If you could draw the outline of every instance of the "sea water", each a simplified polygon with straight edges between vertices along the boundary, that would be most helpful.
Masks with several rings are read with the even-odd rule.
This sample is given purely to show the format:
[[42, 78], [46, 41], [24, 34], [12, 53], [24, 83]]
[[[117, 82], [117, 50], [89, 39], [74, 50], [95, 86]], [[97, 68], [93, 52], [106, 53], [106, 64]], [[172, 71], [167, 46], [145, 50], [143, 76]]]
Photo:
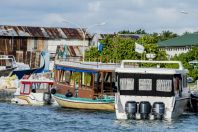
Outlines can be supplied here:
[[114, 112], [93, 111], [87, 110], [63, 109], [65, 108], [46, 106], [37, 106], [39, 107], [31, 106], [23, 106], [15, 105], [8, 103], [0, 103], [0, 132], [55, 132], [53, 131], [61, 132], [130, 132], [134, 131], [141, 132], [156, 132], [160, 131], [169, 132], [198, 132], [198, 114], [186, 113], [174, 120], [116, 120]]

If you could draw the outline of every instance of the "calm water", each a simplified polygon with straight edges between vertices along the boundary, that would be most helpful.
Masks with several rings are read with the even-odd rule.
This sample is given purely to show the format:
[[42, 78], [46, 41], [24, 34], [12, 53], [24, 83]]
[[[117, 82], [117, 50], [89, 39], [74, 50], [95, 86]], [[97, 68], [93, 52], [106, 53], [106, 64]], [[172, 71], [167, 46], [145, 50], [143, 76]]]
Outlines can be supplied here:
[[51, 107], [47, 106], [43, 107], [21, 106], [11, 104], [7, 103], [0, 103], [0, 132], [34, 132], [41, 131], [45, 132], [49, 131], [68, 132], [88, 132], [86, 131], [95, 132], [117, 132], [124, 131], [122, 132], [141, 131], [169, 131], [167, 132], [176, 131], [180, 132], [185, 131], [185, 132], [189, 131], [193, 132], [198, 131], [198, 114], [184, 114], [179, 118], [175, 120], [169, 121], [150, 121], [148, 120], [144, 121], [140, 120], [126, 121], [119, 121], [115, 119], [115, 113], [106, 112], [88, 111], [83, 110], [83, 111], [59, 108], [60, 107]]

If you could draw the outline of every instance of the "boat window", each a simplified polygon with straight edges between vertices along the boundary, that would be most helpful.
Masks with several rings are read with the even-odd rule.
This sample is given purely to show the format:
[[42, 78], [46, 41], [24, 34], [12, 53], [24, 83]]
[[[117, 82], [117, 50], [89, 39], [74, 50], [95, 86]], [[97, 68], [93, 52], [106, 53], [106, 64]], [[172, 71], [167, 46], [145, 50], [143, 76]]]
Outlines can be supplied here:
[[7, 59], [3, 60], [0, 60], [0, 66], [6, 66], [11, 67], [12, 65], [12, 60], [10, 59], [5, 60]]
[[156, 90], [158, 91], [167, 92], [171, 92], [172, 90], [172, 80], [167, 80], [157, 79], [157, 82], [156, 87], [157, 85]]
[[21, 87], [20, 93], [25, 94], [29, 94], [30, 92], [30, 84], [23, 84]]
[[84, 79], [85, 83], [86, 86], [91, 86], [91, 77], [92, 79], [91, 74], [87, 73], [85, 73], [85, 81]]
[[69, 85], [70, 81], [71, 72], [69, 71], [65, 71], [65, 83]]
[[132, 78], [120, 78], [120, 90], [134, 90], [134, 79]]
[[152, 89], [152, 79], [139, 79], [139, 90], [147, 91], [151, 91]]

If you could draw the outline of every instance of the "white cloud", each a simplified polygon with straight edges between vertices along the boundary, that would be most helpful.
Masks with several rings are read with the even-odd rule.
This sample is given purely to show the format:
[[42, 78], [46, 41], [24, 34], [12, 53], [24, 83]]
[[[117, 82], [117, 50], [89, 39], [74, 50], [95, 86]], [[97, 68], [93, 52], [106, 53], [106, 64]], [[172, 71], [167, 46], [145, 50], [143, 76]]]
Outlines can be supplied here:
[[[121, 30], [135, 30], [140, 28], [144, 29], [148, 32], [160, 32], [163, 30], [169, 30], [175, 32], [179, 32], [190, 31], [196, 30], [197, 23], [198, 15], [192, 15], [197, 14], [198, 10], [197, 7], [198, 1], [192, 0], [165, 0], [167, 1], [161, 0], [94, 0], [96, 1], [90, 0], [45, 0], [39, 1], [41, 0], [2, 0], [0, 6], [0, 25], [7, 25], [11, 24], [16, 25], [28, 25], [51, 26], [63, 26], [67, 25], [63, 23], [63, 18], [73, 22], [83, 27], [87, 27], [90, 25], [105, 21], [109, 23], [101, 27], [95, 27], [90, 30], [93, 32], [115, 32]], [[179, 13], [182, 9], [190, 13], [186, 15]], [[68, 24], [70, 27], [76, 27], [72, 24]]]
[[96, 2], [92, 2], [88, 3], [88, 7], [90, 12], [95, 12], [99, 11], [101, 5], [100, 1], [94, 1]]

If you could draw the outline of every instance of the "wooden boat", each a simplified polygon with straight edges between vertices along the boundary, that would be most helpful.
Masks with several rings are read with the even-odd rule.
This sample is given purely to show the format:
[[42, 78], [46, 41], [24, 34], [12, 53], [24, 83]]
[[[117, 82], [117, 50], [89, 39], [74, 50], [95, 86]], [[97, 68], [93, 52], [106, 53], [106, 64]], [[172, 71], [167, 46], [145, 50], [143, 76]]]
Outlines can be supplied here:
[[[187, 76], [188, 70], [184, 69], [181, 62], [177, 61], [154, 61], [132, 60], [122, 60], [121, 67], [116, 69], [116, 73], [118, 80], [118, 92], [116, 93], [115, 100], [116, 115], [117, 119], [163, 119], [163, 118], [167, 119], [176, 118], [182, 114], [187, 107], [187, 104], [190, 99], [190, 93], [187, 87]], [[170, 66], [171, 65], [177, 65], [177, 68], [165, 68], [166, 65]]]
[[14, 56], [10, 55], [0, 55], [0, 77], [3, 76], [7, 76], [11, 75], [14, 69], [16, 69], [17, 65], [16, 67], [16, 62]]
[[52, 79], [40, 77], [44, 74], [34, 74], [36, 75], [31, 75], [36, 77], [32, 78], [26, 79], [21, 79], [20, 82], [20, 84], [16, 91], [14, 95], [14, 98], [10, 101], [13, 103], [19, 104], [22, 105], [39, 105], [52, 104], [53, 102], [50, 92], [50, 90], [52, 87], [54, 82]]
[[110, 111], [114, 110], [114, 98], [111, 98], [107, 97], [109, 98], [95, 99], [84, 98], [70, 97], [66, 97], [65, 95], [61, 94], [54, 94], [54, 96], [53, 96], [56, 100], [59, 105], [66, 108], [70, 108], [83, 109], [100, 110], [105, 110]]
[[56, 61], [55, 64], [55, 75], [54, 79], [55, 79], [54, 89], [51, 90], [51, 94], [52, 93], [54, 98], [61, 107], [71, 108], [84, 109], [105, 110], [109, 111], [113, 111], [114, 109], [114, 93], [115, 93], [117, 89], [115, 85], [115, 68], [120, 66], [119, 64], [111, 63], [88, 62], [78, 62], [60, 61]]

